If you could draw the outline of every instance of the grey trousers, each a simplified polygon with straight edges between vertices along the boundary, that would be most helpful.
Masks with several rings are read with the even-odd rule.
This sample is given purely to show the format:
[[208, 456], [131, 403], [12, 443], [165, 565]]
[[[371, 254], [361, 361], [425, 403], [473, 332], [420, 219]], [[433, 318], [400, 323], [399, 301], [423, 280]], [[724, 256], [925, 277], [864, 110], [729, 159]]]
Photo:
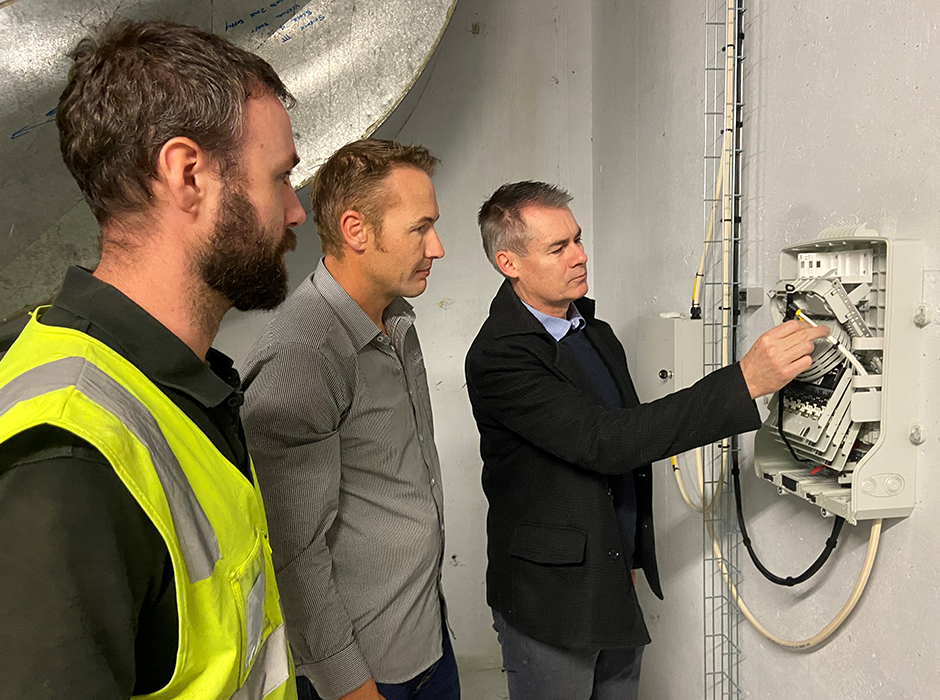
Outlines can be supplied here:
[[493, 611], [494, 625], [502, 650], [503, 662], [507, 675], [510, 700], [637, 700], [643, 647], [594, 651], [586, 651], [558, 648], [530, 638], [509, 626], [498, 612]]

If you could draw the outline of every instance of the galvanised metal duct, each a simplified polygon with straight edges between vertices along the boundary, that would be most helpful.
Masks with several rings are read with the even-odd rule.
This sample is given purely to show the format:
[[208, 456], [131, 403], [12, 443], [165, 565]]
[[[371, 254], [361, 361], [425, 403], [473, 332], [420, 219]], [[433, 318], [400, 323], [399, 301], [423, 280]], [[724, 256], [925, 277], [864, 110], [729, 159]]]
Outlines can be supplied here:
[[68, 264], [96, 265], [98, 227], [61, 160], [53, 113], [65, 83], [69, 64], [66, 54], [91, 27], [115, 17], [131, 19], [167, 19], [211, 30], [266, 58], [275, 68], [299, 102], [291, 113], [301, 164], [295, 169], [295, 188], [307, 184], [318, 166], [340, 145], [372, 133], [402, 100], [426, 66], [454, 10], [455, 0], [57, 0], [0, 0], [0, 322], [53, 296]]

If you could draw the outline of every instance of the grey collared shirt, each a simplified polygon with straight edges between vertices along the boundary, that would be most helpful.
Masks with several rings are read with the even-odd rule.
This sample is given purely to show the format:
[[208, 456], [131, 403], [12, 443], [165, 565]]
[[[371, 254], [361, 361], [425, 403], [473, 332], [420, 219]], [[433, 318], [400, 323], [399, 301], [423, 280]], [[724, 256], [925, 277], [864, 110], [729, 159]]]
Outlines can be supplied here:
[[310, 678], [323, 700], [338, 698], [373, 677], [379, 683], [399, 683], [409, 680], [433, 664], [442, 654], [440, 577], [444, 537], [443, 498], [439, 460], [434, 441], [430, 397], [412, 307], [398, 298], [385, 311], [386, 336], [331, 276], [321, 261], [314, 274], [303, 282], [270, 323], [249, 356], [244, 372], [247, 389], [243, 418], [270, 525], [273, 558], [286, 617], [289, 639], [298, 671]]

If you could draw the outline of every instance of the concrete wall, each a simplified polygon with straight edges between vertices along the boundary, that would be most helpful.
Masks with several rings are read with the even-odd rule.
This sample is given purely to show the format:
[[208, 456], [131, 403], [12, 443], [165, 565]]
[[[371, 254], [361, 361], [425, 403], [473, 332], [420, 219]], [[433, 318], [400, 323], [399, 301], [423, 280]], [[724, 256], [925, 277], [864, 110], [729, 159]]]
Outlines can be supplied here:
[[[928, 1], [773, 3], [760, 0], [746, 3], [744, 147], [744, 281], [766, 287], [776, 280], [779, 248], [811, 238], [830, 224], [865, 222], [889, 237], [925, 239], [928, 253], [923, 295], [936, 311], [940, 302], [940, 163], [938, 156], [940, 86], [937, 81], [939, 5]], [[632, 3], [596, 0], [594, 60], [595, 288], [601, 308], [629, 346], [637, 315], [685, 309], [702, 236], [703, 68], [703, 8], [680, 0], [642, 0]], [[748, 698], [849, 697], [864, 700], [934, 697], [940, 653], [936, 544], [940, 429], [936, 398], [940, 383], [940, 326], [925, 329], [920, 408], [929, 433], [919, 457], [918, 506], [911, 518], [888, 524], [868, 591], [848, 624], [833, 641], [816, 653], [790, 653], [767, 642], [745, 625], [742, 629], [741, 685]], [[657, 476], [656, 518], [667, 602], [643, 599], [654, 641], [646, 654], [641, 698], [702, 698], [701, 524], [683, 505], [664, 467]], [[839, 610], [858, 575], [867, 541], [868, 526], [848, 527], [826, 570], [800, 591], [780, 590], [766, 581], [744, 560], [742, 594], [768, 627], [786, 637], [809, 638]], [[781, 497], [751, 476], [746, 454], [743, 492], [752, 536], [770, 567], [784, 573], [803, 571], [821, 549], [831, 525], [805, 504]], [[764, 308], [745, 320], [744, 347], [771, 324]]]
[[[940, 206], [940, 148], [940, 86], [936, 74], [940, 51], [937, 40], [940, 6], [929, 0], [845, 3], [829, 0], [796, 6], [762, 2], [748, 18], [749, 29], [745, 141], [745, 237], [748, 242], [747, 273], [751, 281], [769, 283], [777, 272], [777, 248], [810, 237], [827, 225], [863, 222], [891, 238], [922, 238], [928, 245], [924, 297], [936, 310], [940, 301]], [[742, 682], [753, 698], [779, 698], [783, 687], [795, 697], [812, 693], [876, 700], [935, 696], [940, 665], [940, 598], [935, 534], [940, 526], [940, 483], [935, 466], [940, 462], [940, 417], [936, 398], [940, 384], [940, 324], [925, 328], [921, 377], [920, 416], [928, 427], [928, 440], [918, 452], [917, 508], [909, 519], [888, 523], [868, 592], [841, 636], [813, 655], [792, 655], [749, 633], [743, 639], [748, 659], [742, 667]], [[811, 635], [841, 607], [859, 572], [869, 528], [860, 524], [845, 541], [826, 574], [803, 595], [773, 589], [750, 575], [749, 591], [756, 608], [778, 631], [794, 638]], [[826, 538], [829, 524], [799, 503], [784, 502], [752, 479], [746, 492], [755, 533], [780, 569], [797, 570], [807, 565]], [[748, 323], [750, 338], [770, 322], [765, 310]]]
[[[594, 149], [595, 293], [599, 315], [611, 323], [626, 348], [629, 361], [635, 359], [636, 318], [668, 311], [688, 312], [691, 284], [701, 250], [703, 123], [702, 119], [703, 3], [691, 7], [686, 2], [619, 2], [615, 0], [594, 0]], [[653, 642], [645, 653], [640, 697], [683, 700], [703, 697], [702, 518], [687, 509], [664, 462], [654, 470], [654, 505], [658, 558], [666, 601], [660, 602], [643, 583], [637, 587]]]
[[[456, 638], [455, 648], [463, 668], [498, 667], [500, 655], [484, 593], [486, 504], [480, 483], [481, 469], [477, 433], [464, 387], [463, 360], [501, 280], [485, 259], [474, 218], [481, 203], [503, 182], [522, 179], [541, 179], [566, 185], [575, 197], [573, 208], [591, 248], [591, 5], [585, 0], [564, 3], [536, 0], [507, 3], [496, 0], [460, 0], [419, 100], [406, 100], [379, 135], [428, 146], [443, 162], [434, 179], [442, 216], [438, 229], [447, 255], [434, 266], [426, 294], [414, 301], [428, 372], [445, 487], [447, 537], [444, 582]], [[241, 361], [264, 326], [265, 314], [232, 314], [226, 319], [216, 345]], [[316, 264], [320, 252], [314, 226], [308, 221], [297, 232], [301, 247], [288, 258], [292, 279], [297, 284]]]
[[[436, 265], [427, 293], [416, 301], [446, 482], [448, 540], [444, 575], [457, 635], [456, 648], [465, 668], [495, 665], [500, 658], [484, 601], [484, 514], [476, 434], [463, 386], [462, 359], [500, 280], [483, 257], [473, 217], [481, 201], [503, 181], [533, 177], [561, 183], [575, 194], [573, 209], [585, 232], [599, 313], [611, 322], [633, 358], [637, 316], [686, 309], [702, 237], [703, 67], [703, 6], [679, 0], [578, 0], [574, 2], [461, 0], [420, 97], [405, 102], [383, 134], [429, 146], [444, 162], [435, 180], [443, 217], [439, 227], [448, 256]], [[865, 222], [890, 237], [921, 237], [929, 244], [924, 296], [936, 311], [940, 305], [940, 148], [940, 87], [933, 67], [940, 64], [940, 6], [927, 0], [791, 3], [748, 2], [745, 75], [744, 180], [744, 282], [767, 287], [776, 280], [778, 251], [835, 223]], [[930, 697], [935, 693], [940, 657], [940, 606], [935, 535], [940, 526], [940, 478], [933, 467], [940, 459], [940, 369], [940, 319], [925, 330], [920, 404], [929, 439], [920, 451], [917, 511], [907, 520], [888, 524], [868, 592], [842, 632], [827, 646], [813, 654], [784, 652], [742, 627], [741, 685], [750, 698], [837, 696], [865, 700]], [[646, 653], [641, 698], [688, 700], [702, 696], [702, 521], [686, 509], [664, 467], [657, 474], [655, 507], [660, 561], [667, 600], [659, 603], [639, 586], [654, 642]], [[802, 591], [776, 590], [743, 561], [743, 595], [769, 627], [785, 636], [810, 637], [838, 610], [856, 579], [866, 544], [867, 526], [848, 528], [827, 569]], [[830, 525], [805, 504], [782, 498], [750, 476], [745, 437], [744, 496], [753, 537], [771, 566], [787, 574], [803, 569], [821, 549]], [[227, 318], [218, 344], [241, 360], [263, 325], [261, 314]], [[312, 225], [306, 224], [290, 264], [295, 281], [312, 269], [320, 252]], [[771, 324], [765, 308], [745, 319], [744, 347]]]

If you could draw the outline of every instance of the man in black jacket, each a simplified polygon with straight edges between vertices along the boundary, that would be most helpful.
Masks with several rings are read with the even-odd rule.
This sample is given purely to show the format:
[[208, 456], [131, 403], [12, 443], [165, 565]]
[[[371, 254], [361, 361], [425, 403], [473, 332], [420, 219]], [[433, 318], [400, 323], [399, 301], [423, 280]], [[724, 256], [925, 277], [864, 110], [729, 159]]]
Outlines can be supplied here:
[[760, 426], [754, 398], [774, 392], [810, 365], [811, 342], [829, 332], [790, 322], [765, 333], [740, 362], [708, 375], [692, 387], [648, 404], [640, 404], [628, 371], [624, 351], [609, 325], [594, 317], [594, 302], [587, 298], [587, 263], [578, 226], [568, 206], [570, 195], [546, 183], [522, 182], [502, 186], [481, 208], [478, 219], [487, 256], [505, 279], [466, 358], [467, 387], [481, 438], [483, 485], [489, 504], [487, 594], [502, 647], [511, 700], [624, 700], [636, 697], [642, 649], [650, 640], [634, 590], [631, 569], [642, 568], [655, 595], [662, 597], [654, 552], [651, 462]]

